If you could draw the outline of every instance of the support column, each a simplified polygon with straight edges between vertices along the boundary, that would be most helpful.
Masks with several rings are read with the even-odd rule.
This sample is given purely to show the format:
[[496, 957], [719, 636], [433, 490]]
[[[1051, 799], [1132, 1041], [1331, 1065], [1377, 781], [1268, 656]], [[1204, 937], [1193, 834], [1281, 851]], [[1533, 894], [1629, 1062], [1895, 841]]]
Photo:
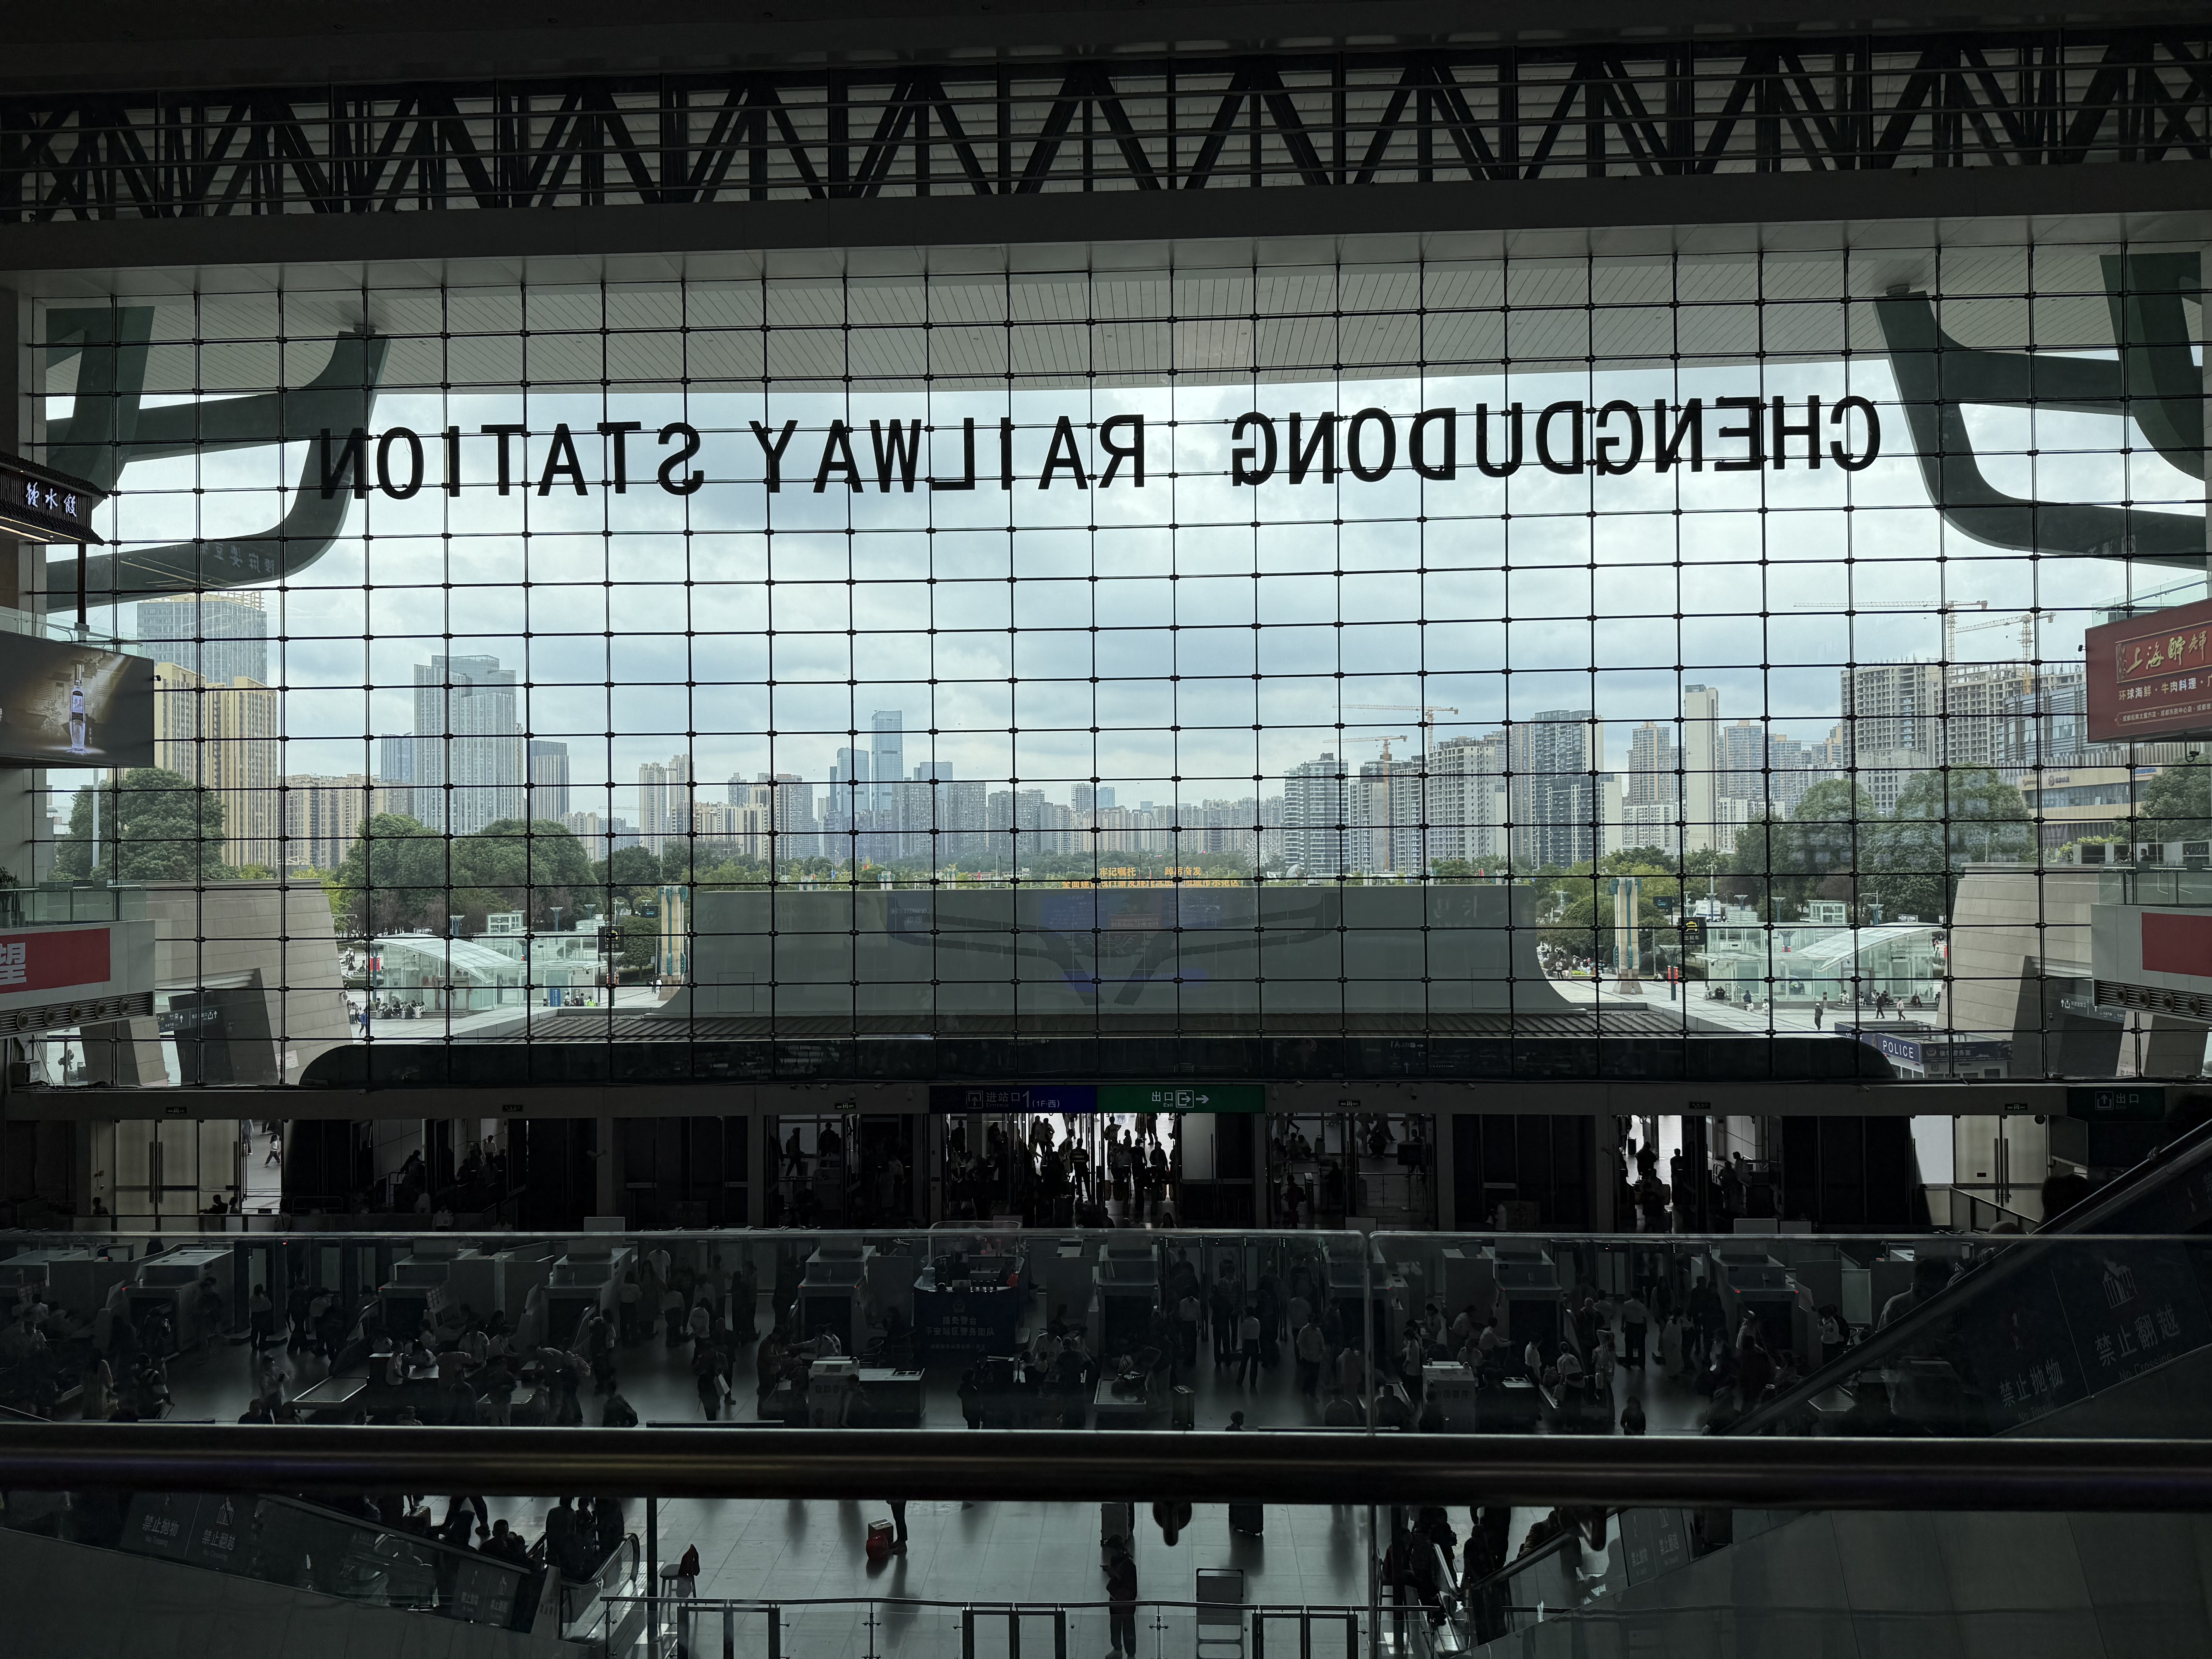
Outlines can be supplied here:
[[621, 1214], [617, 1139], [615, 1131], [616, 1120], [608, 1115], [597, 1119], [597, 1157], [594, 1160], [595, 1188], [593, 1213], [601, 1217]]
[[[21, 456], [33, 447], [40, 435], [33, 342], [35, 324], [32, 301], [11, 289], [0, 289], [0, 362], [7, 376], [0, 399], [0, 449]], [[45, 788], [45, 772], [34, 767], [0, 766], [0, 866], [24, 887], [35, 886], [44, 873], [39, 862], [52, 856], [52, 846], [40, 847]], [[43, 616], [46, 546], [0, 535], [0, 604]]]
[[1612, 1113], [1601, 1113], [1593, 1117], [1590, 1140], [1592, 1165], [1588, 1177], [1590, 1183], [1589, 1210], [1590, 1231], [1602, 1234], [1621, 1230], [1616, 1211], [1619, 1184], [1617, 1161], [1620, 1147], [1619, 1120]]
[[[1456, 1187], [1455, 1113], [1439, 1113], [1434, 1117], [1432, 1187], [1438, 1231], [1450, 1232], [1462, 1230], [1462, 1224], [1458, 1211]], [[1264, 1153], [1264, 1141], [1257, 1155], [1263, 1160], [1255, 1176], [1255, 1225], [1266, 1214]]]

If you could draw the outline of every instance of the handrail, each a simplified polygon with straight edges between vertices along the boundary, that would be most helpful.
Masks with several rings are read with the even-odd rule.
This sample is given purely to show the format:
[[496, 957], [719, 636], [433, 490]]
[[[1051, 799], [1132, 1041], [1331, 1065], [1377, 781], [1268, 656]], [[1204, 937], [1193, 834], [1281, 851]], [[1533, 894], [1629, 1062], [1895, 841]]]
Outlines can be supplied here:
[[1462, 1588], [1462, 1596], [1471, 1602], [1476, 1595], [1496, 1585], [1499, 1585], [1553, 1555], [1562, 1553], [1570, 1543], [1576, 1541], [1576, 1534], [1571, 1529], [1561, 1531], [1534, 1550], [1528, 1552], [1484, 1576], [1473, 1585]]
[[145, 1424], [0, 1425], [0, 1489], [213, 1492], [463, 1491], [510, 1496], [600, 1492], [640, 1497], [978, 1499], [1406, 1504], [1890, 1510], [2201, 1510], [2212, 1508], [2212, 1441], [1563, 1437], [1029, 1430], [968, 1435], [872, 1430], [788, 1430], [777, 1434], [730, 1436], [707, 1431]]
[[1757, 1435], [1784, 1419], [1844, 1377], [1889, 1358], [1950, 1320], [1962, 1304], [1948, 1291], [1983, 1294], [2033, 1264], [2041, 1255], [2035, 1240], [2095, 1235], [2098, 1226], [2142, 1200], [2145, 1185], [2154, 1175], [2169, 1180], [2212, 1158], [2212, 1124], [2203, 1125], [2166, 1146], [2091, 1197], [2045, 1222], [2033, 1237], [1984, 1246], [1996, 1253], [1948, 1283], [1943, 1291], [1812, 1373], [1789, 1392], [1753, 1407], [1723, 1432], [1730, 1437]]

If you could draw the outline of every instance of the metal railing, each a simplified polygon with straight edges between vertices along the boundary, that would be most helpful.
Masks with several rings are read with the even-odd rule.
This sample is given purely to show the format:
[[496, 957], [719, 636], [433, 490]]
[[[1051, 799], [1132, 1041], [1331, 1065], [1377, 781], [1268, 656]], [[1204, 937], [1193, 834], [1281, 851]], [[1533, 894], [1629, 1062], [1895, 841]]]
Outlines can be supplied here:
[[[905, 1659], [978, 1659], [979, 1653], [1003, 1652], [1008, 1659], [1058, 1659], [1101, 1650], [1109, 1642], [1113, 1603], [1103, 1600], [1036, 1602], [971, 1601], [898, 1596], [755, 1599], [658, 1595], [608, 1598], [594, 1623], [567, 1633], [596, 1659], [622, 1659], [640, 1650], [732, 1658], [741, 1651], [780, 1659], [799, 1644], [818, 1650], [828, 1638], [861, 1659], [879, 1659], [894, 1649]], [[1225, 1638], [1231, 1626], [1249, 1640], [1251, 1659], [1265, 1659], [1270, 1640], [1295, 1640], [1297, 1659], [1360, 1659], [1371, 1613], [1368, 1608], [1341, 1605], [1253, 1604], [1138, 1598], [1128, 1617], [1139, 1644], [1123, 1659], [1163, 1659], [1185, 1650], [1203, 1619], [1210, 1643]]]
[[2179, 1511], [2212, 1508], [2212, 1440], [1832, 1439], [1376, 1434], [1019, 1431], [962, 1436], [873, 1430], [795, 1430], [732, 1436], [709, 1429], [618, 1430], [10, 1423], [0, 1423], [0, 1490], [144, 1492], [467, 1491], [520, 1496], [593, 1492], [636, 1497], [872, 1499], [890, 1490], [918, 1499], [1229, 1503], [1732, 1507], [1779, 1509]]

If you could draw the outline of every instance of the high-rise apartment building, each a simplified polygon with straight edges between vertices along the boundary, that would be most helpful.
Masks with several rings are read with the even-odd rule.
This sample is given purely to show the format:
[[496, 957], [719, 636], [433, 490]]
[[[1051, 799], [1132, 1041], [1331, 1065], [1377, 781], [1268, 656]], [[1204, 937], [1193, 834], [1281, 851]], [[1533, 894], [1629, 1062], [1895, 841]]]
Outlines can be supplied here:
[[2039, 671], [2031, 682], [2015, 686], [2007, 699], [2004, 734], [1996, 764], [2015, 769], [2074, 765], [2087, 748], [2087, 677], [2084, 669]]
[[224, 816], [223, 862], [235, 868], [281, 869], [283, 813], [281, 794], [282, 744], [278, 695], [275, 689], [240, 676], [225, 684], [207, 684], [201, 693], [201, 781], [222, 802]]
[[157, 661], [155, 669], [155, 764], [214, 793], [222, 807], [225, 824], [221, 861], [234, 867], [280, 867], [283, 815], [280, 790], [283, 747], [277, 691], [243, 676], [216, 685], [182, 665]]
[[646, 763], [640, 766], [638, 775], [639, 834], [642, 846], [658, 854], [672, 839], [679, 839], [691, 833], [693, 825], [691, 757], [679, 754], [665, 763]]
[[155, 669], [154, 720], [155, 731], [155, 765], [198, 783], [201, 779], [202, 694], [204, 683], [198, 673], [180, 665], [157, 661]]
[[1764, 802], [1766, 793], [1766, 773], [1769, 763], [1767, 730], [1764, 720], [1741, 719], [1718, 727], [1718, 755], [1721, 772], [1717, 791], [1721, 798]]
[[514, 671], [502, 668], [493, 656], [439, 656], [415, 666], [415, 726], [411, 781], [415, 817], [427, 827], [456, 836], [476, 833], [495, 821], [523, 817], [527, 806], [526, 763]]
[[1646, 720], [1635, 727], [1631, 734], [1627, 771], [1622, 783], [1622, 799], [1617, 819], [1620, 846], [1657, 848], [1670, 858], [1679, 856], [1680, 846], [1681, 792], [1680, 755], [1672, 723]]
[[1346, 787], [1348, 856], [1353, 871], [1367, 873], [1419, 874], [1425, 866], [1425, 810], [1422, 761], [1417, 757], [1391, 757], [1362, 763]]
[[1944, 763], [1955, 767], [1996, 767], [2006, 763], [2015, 703], [2024, 696], [2033, 696], [2033, 670], [2020, 663], [1948, 665], [1944, 677], [1943, 729]]
[[283, 779], [285, 864], [289, 869], [333, 872], [339, 867], [358, 838], [362, 824], [374, 809], [376, 787], [365, 774], [340, 776], [294, 775]]
[[265, 685], [271, 683], [269, 656], [269, 621], [260, 591], [243, 589], [141, 600], [135, 607], [138, 643], [130, 647], [133, 653], [182, 666], [212, 684], [228, 684], [241, 677]]
[[1506, 856], [1505, 830], [1510, 806], [1504, 778], [1507, 744], [1503, 732], [1478, 735], [1458, 735], [1441, 740], [1429, 753], [1427, 787], [1428, 847], [1430, 862], [1449, 859], [1480, 864], [1501, 860]]
[[1723, 757], [1721, 753], [1719, 698], [1717, 689], [1700, 684], [1687, 684], [1683, 687], [1680, 764], [1680, 851], [1686, 854], [1733, 844], [1721, 831], [1720, 786]]
[[1596, 780], [1603, 767], [1603, 730], [1587, 708], [1543, 711], [1510, 728], [1510, 847], [1515, 869], [1525, 872], [1594, 861], [1600, 851], [1601, 810]]
[[1292, 768], [1285, 779], [1283, 819], [1284, 859], [1288, 868], [1311, 879], [1348, 874], [1353, 865], [1348, 842], [1347, 764], [1327, 751], [1316, 759]]
[[532, 821], [560, 822], [569, 811], [569, 757], [568, 744], [562, 741], [534, 738], [528, 740], [529, 794], [528, 816]]
[[379, 738], [375, 780], [377, 787], [374, 811], [412, 817], [415, 814], [414, 791], [416, 738], [394, 734]]
[[1840, 671], [1841, 707], [1854, 780], [1879, 811], [1888, 813], [1913, 777], [1946, 763], [1944, 665], [1932, 661], [1851, 665]]

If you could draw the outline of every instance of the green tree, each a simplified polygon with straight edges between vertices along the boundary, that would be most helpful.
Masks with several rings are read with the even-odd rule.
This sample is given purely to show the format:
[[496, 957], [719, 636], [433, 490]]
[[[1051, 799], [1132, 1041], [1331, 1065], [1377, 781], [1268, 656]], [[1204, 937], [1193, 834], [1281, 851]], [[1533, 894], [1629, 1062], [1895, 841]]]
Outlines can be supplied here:
[[564, 825], [548, 820], [501, 819], [453, 842], [452, 851], [453, 913], [466, 916], [471, 927], [479, 927], [491, 910], [523, 911], [531, 927], [550, 925], [556, 908], [569, 921], [593, 903], [593, 868], [582, 844]]
[[368, 818], [334, 878], [341, 905], [356, 935], [367, 937], [427, 927], [442, 932], [447, 922], [447, 839], [410, 817], [384, 812]]
[[1875, 829], [1861, 861], [1861, 882], [1881, 904], [1885, 920], [1911, 915], [1925, 921], [1947, 921], [1959, 872], [1968, 864], [2030, 861], [2036, 852], [2036, 830], [2020, 792], [1987, 768], [1950, 768], [1918, 774], [1900, 792], [1894, 811]]
[[636, 901], [652, 902], [663, 878], [662, 860], [651, 851], [639, 845], [616, 849], [610, 859], [592, 864], [593, 884], [612, 894], [618, 894]]
[[93, 875], [93, 819], [98, 812], [101, 874], [120, 881], [182, 882], [220, 879], [230, 875], [220, 859], [224, 836], [224, 811], [214, 793], [170, 770], [143, 767], [125, 771], [116, 783], [79, 788], [73, 801], [69, 827], [57, 848], [56, 867], [63, 874], [82, 880]]
[[659, 932], [659, 921], [652, 917], [632, 915], [621, 919], [619, 968], [633, 972], [650, 970], [657, 962]]
[[[1811, 787], [1787, 818], [1763, 817], [1741, 829], [1728, 861], [1732, 873], [1754, 878], [1760, 885], [1767, 920], [1795, 919], [1807, 900], [1816, 897], [1855, 901], [1857, 873], [1866, 865], [1873, 830], [1881, 818], [1870, 797], [1846, 780], [1826, 780]], [[1725, 877], [1716, 877], [1716, 884], [1725, 891]]]
[[2136, 839], [2156, 842], [2212, 838], [2212, 765], [2192, 756], [2186, 763], [2166, 767], [2141, 789], [2136, 804]]

